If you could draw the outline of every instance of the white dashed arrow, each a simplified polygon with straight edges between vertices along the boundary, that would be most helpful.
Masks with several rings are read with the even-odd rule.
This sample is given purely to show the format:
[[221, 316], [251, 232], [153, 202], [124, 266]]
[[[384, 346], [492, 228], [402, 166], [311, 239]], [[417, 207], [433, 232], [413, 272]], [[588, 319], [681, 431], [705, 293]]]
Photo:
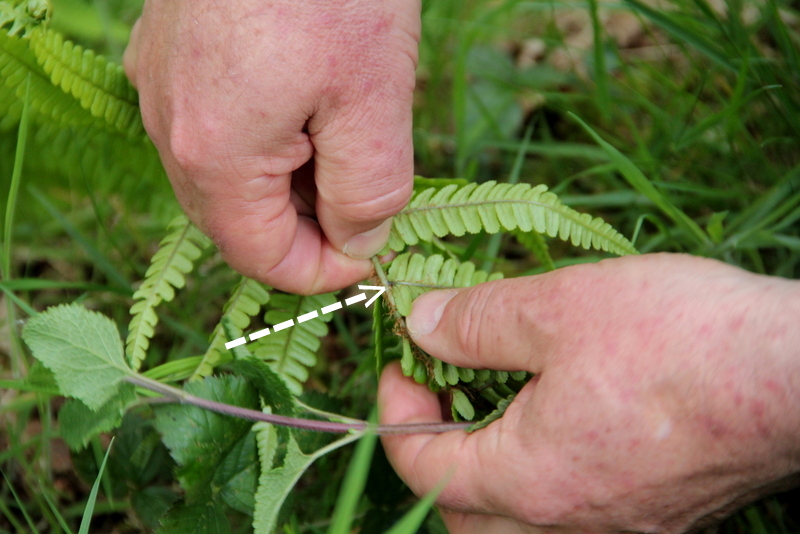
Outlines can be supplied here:
[[[342, 300], [322, 308], [318, 311], [313, 311], [272, 326], [272, 331], [277, 332], [307, 321], [343, 308]], [[369, 307], [374, 301], [382, 295], [386, 288], [382, 286], [371, 286], [359, 285], [358, 288], [364, 290], [373, 290], [378, 291], [367, 301], [367, 296], [364, 292], [344, 300], [344, 306], [348, 306], [366, 300], [365, 307]], [[244, 344], [250, 341], [254, 341], [271, 333], [269, 327], [263, 329], [250, 334], [225, 343], [225, 348], [230, 349]]]

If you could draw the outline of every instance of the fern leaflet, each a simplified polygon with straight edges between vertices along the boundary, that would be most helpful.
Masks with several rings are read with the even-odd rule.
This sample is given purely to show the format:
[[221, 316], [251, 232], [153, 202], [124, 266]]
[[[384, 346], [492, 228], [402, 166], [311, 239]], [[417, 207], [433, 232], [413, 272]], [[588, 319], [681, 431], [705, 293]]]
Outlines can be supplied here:
[[497, 233], [500, 229], [529, 231], [533, 229], [549, 236], [571, 241], [576, 246], [591, 247], [622, 255], [638, 253], [629, 241], [601, 219], [582, 214], [564, 205], [543, 185], [532, 187], [528, 184], [507, 184], [490, 181], [480, 185], [472, 184], [461, 187], [456, 185], [427, 189], [414, 196], [408, 207], [395, 216], [388, 246], [394, 250], [402, 250], [406, 244], [411, 245], [449, 234], [459, 236], [484, 230], [489, 233]]
[[17, 99], [21, 101], [24, 99], [26, 81], [29, 73], [31, 74], [30, 103], [36, 122], [54, 121], [64, 126], [88, 126], [98, 121], [71, 96], [53, 86], [49, 78], [39, 65], [35, 56], [28, 46], [28, 40], [12, 36], [0, 28], [0, 79], [5, 86], [15, 94]]
[[[259, 313], [261, 307], [269, 301], [270, 295], [262, 284], [243, 276], [236, 286], [230, 298], [223, 308], [223, 315], [211, 335], [209, 346], [190, 379], [195, 380], [211, 375], [215, 367], [220, 364], [223, 357], [227, 352], [224, 347], [225, 342], [241, 336], [244, 329], [248, 327], [251, 321], [251, 317]], [[226, 333], [223, 323], [227, 319], [231, 332]]]
[[133, 296], [134, 302], [130, 310], [132, 317], [129, 327], [129, 332], [126, 343], [126, 355], [131, 366], [135, 370], [139, 368], [145, 356], [158, 319], [155, 308], [164, 301], [170, 302], [175, 296], [174, 288], [182, 288], [185, 284], [184, 275], [192, 270], [194, 261], [201, 255], [201, 250], [209, 246], [210, 241], [181, 214], [169, 224], [168, 228], [175, 229], [160, 242], [159, 249], [153, 257], [142, 284]]
[[108, 125], [132, 137], [142, 136], [144, 132], [138, 105], [138, 94], [126, 77], [121, 66], [108, 61], [91, 50], [87, 50], [67, 40], [58, 32], [46, 30], [41, 27], [30, 33], [31, 47], [39, 63], [50, 78], [52, 84], [75, 97], [83, 108]]
[[[258, 340], [253, 349], [254, 356], [268, 362], [275, 372], [285, 380], [291, 392], [296, 395], [302, 394], [302, 385], [308, 377], [308, 368], [316, 364], [316, 353], [320, 345], [320, 338], [329, 332], [326, 323], [332, 319], [332, 314], [325, 314], [316, 319], [297, 324], [290, 328], [273, 333]], [[271, 305], [265, 316], [265, 321], [270, 324], [278, 324], [337, 302], [333, 294], [302, 296], [276, 293], [271, 295]]]
[[410, 313], [413, 300], [425, 292], [436, 289], [469, 287], [490, 280], [502, 279], [502, 273], [489, 274], [484, 271], [476, 270], [475, 265], [469, 261], [461, 263], [453, 259], [446, 259], [440, 255], [433, 255], [426, 257], [420, 254], [405, 253], [398, 256], [393, 260], [388, 270], [387, 277], [392, 285], [393, 294], [398, 312], [405, 317]]

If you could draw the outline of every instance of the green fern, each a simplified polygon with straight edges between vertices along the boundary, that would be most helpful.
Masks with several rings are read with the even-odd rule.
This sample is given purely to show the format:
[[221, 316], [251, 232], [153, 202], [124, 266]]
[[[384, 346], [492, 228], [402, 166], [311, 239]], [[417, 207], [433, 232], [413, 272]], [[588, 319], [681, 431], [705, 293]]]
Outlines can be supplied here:
[[22, 101], [25, 96], [26, 80], [31, 73], [30, 96], [30, 103], [34, 121], [38, 123], [54, 122], [63, 126], [88, 126], [98, 121], [90, 112], [82, 107], [80, 102], [52, 85], [50, 79], [38, 63], [36, 56], [29, 47], [29, 40], [9, 35], [5, 30], [0, 29], [0, 78], [3, 84], [16, 95], [16, 99]]
[[[505, 396], [516, 393], [528, 376], [524, 371], [512, 372], [468, 369], [449, 364], [427, 354], [411, 342], [409, 338], [403, 337], [401, 341], [401, 367], [405, 375], [422, 384], [427, 383], [432, 391], [447, 390], [452, 394], [453, 417], [471, 421], [477, 412], [464, 390], [479, 391], [481, 396], [492, 405]], [[472, 262], [461, 262], [438, 255], [427, 256], [407, 253], [396, 257], [388, 267], [387, 275], [398, 313], [404, 317], [410, 313], [413, 300], [425, 292], [436, 289], [468, 287], [488, 281], [503, 278], [501, 273], [490, 274], [476, 269]], [[512, 388], [505, 384], [513, 384]]]
[[591, 247], [622, 255], [638, 253], [632, 244], [602, 219], [578, 212], [564, 205], [543, 185], [532, 187], [528, 184], [500, 184], [490, 181], [480, 185], [472, 184], [462, 187], [455, 185], [428, 189], [414, 196], [408, 207], [395, 216], [388, 246], [393, 250], [402, 250], [406, 244], [411, 245], [449, 234], [459, 236], [484, 230], [489, 233], [496, 233], [502, 229], [529, 231], [533, 229], [541, 233], [571, 241], [575, 246]]
[[[234, 289], [230, 298], [223, 308], [223, 315], [211, 335], [209, 347], [203, 356], [201, 362], [195, 370], [190, 379], [197, 380], [212, 374], [216, 366], [220, 364], [227, 351], [224, 346], [227, 341], [242, 336], [243, 330], [250, 325], [251, 317], [259, 313], [260, 309], [269, 301], [270, 295], [262, 284], [243, 276]], [[230, 332], [223, 328], [223, 323], [227, 318]]]
[[48, 0], [28, 0], [24, 2], [18, 2], [0, 1], [0, 27], [3, 27], [11, 23], [8, 34], [12, 36], [16, 35], [21, 32], [25, 36], [32, 30], [37, 27], [48, 22], [50, 18], [52, 10]]
[[440, 255], [433, 255], [426, 257], [422, 255], [406, 253], [396, 257], [389, 266], [387, 277], [392, 285], [393, 294], [398, 312], [405, 317], [410, 313], [413, 300], [425, 292], [436, 289], [469, 287], [490, 280], [502, 279], [502, 273], [489, 274], [484, 271], [477, 270], [474, 264], [470, 262], [461, 263], [453, 259], [446, 259]]
[[175, 293], [174, 289], [183, 287], [185, 283], [184, 275], [192, 270], [194, 261], [201, 255], [202, 249], [210, 246], [210, 241], [182, 215], [177, 217], [169, 224], [168, 228], [174, 230], [162, 240], [140, 287], [133, 295], [134, 303], [130, 310], [132, 317], [129, 327], [129, 332], [126, 343], [126, 355], [131, 366], [135, 370], [139, 368], [145, 356], [158, 319], [155, 308], [164, 301], [169, 302], [174, 298]]
[[126, 77], [121, 66], [108, 61], [104, 58], [65, 39], [60, 33], [44, 29], [40, 27], [31, 32], [30, 38], [31, 48], [44, 71], [49, 76], [52, 83], [79, 101], [81, 106], [106, 124], [132, 137], [141, 137], [144, 132], [138, 105], [138, 94]]
[[[320, 338], [329, 332], [326, 323], [332, 319], [331, 313], [312, 320], [297, 324], [285, 330], [271, 333], [255, 342], [253, 349], [254, 356], [268, 362], [276, 373], [284, 379], [291, 392], [297, 395], [302, 394], [302, 384], [308, 379], [308, 368], [316, 364], [316, 353], [320, 345]], [[335, 303], [336, 299], [333, 293], [313, 296], [302, 296], [276, 293], [271, 296], [270, 310], [265, 314], [265, 321], [270, 324], [277, 324], [297, 317], [303, 314], [319, 310], [323, 307]]]

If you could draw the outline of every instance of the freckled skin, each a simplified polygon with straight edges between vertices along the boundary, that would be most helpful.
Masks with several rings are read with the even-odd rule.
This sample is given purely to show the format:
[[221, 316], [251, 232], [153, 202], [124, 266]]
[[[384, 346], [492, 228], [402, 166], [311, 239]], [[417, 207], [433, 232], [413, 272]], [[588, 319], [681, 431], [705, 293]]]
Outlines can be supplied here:
[[[800, 282], [757, 276], [715, 261], [679, 255], [660, 254], [607, 260], [597, 264], [572, 267], [534, 277], [497, 281], [461, 291], [448, 302], [436, 329], [414, 339], [428, 353], [462, 367], [531, 371], [538, 377], [521, 391], [502, 419], [477, 432], [383, 438], [388, 456], [403, 479], [420, 495], [430, 491], [452, 468], [456, 468], [440, 498], [446, 524], [452, 533], [507, 532], [681, 532], [713, 522], [800, 473], [800, 334]], [[438, 399], [390, 366], [382, 375], [379, 398], [383, 423], [440, 421]], [[409, 322], [415, 315], [434, 292], [416, 300]], [[770, 342], [766, 332], [778, 332]]]

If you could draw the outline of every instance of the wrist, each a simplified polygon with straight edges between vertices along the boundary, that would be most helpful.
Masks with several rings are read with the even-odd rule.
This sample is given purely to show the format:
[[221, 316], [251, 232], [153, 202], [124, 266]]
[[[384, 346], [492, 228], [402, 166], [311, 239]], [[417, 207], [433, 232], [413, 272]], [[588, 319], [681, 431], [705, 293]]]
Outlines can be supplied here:
[[[753, 405], [752, 415], [756, 423], [762, 411], [757, 407], [766, 406], [764, 412], [773, 415], [762, 423], [776, 431], [765, 433], [774, 435], [777, 455], [775, 459], [782, 458], [788, 474], [800, 472], [800, 281], [771, 277], [761, 277], [761, 287], [756, 289], [756, 305], [751, 308], [751, 319], [756, 326], [750, 339], [752, 344], [748, 353], [756, 381], [756, 398], [759, 402]], [[764, 374], [759, 371], [760, 366]]]

